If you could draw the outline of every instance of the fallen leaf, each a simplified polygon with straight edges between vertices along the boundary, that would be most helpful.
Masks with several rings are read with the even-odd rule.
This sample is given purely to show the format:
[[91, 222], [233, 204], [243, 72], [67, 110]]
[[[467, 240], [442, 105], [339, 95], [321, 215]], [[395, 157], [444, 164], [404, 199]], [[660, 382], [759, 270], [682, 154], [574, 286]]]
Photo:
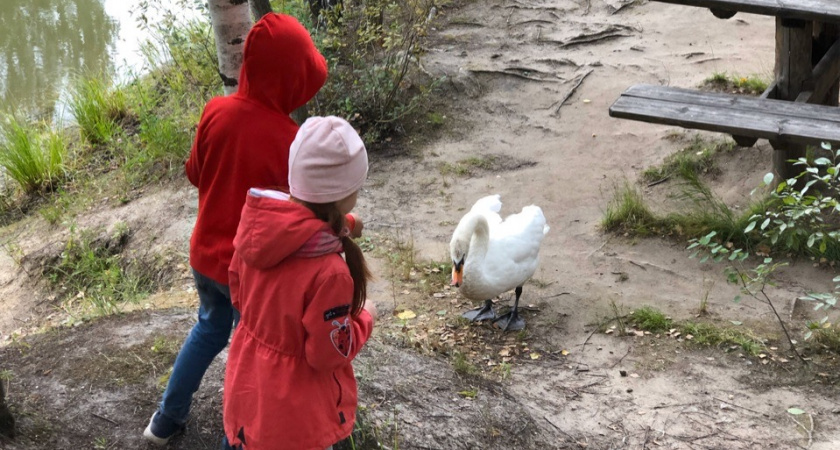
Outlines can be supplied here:
[[631, 376], [629, 377], [635, 378], [639, 378], [639, 375], [637, 373], [633, 373], [629, 375]]
[[569, 351], [564, 349], [565, 350], [560, 351], [561, 355], [566, 356], [570, 353]]
[[531, 352], [530, 354], [530, 358], [533, 360], [539, 359], [541, 356], [542, 355], [536, 352]]
[[797, 408], [790, 408], [786, 411], [789, 413], [793, 415], [801, 415], [805, 413], [805, 411], [801, 409]]
[[397, 317], [401, 320], [407, 320], [412, 319], [416, 317], [416, 313], [410, 310], [404, 310], [404, 311], [398, 314]]

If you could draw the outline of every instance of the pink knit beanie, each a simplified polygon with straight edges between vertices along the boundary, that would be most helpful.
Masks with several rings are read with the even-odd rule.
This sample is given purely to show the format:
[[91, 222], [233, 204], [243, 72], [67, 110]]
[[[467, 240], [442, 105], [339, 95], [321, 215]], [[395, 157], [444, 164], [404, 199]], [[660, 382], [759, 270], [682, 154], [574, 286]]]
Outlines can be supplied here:
[[310, 203], [331, 203], [347, 197], [360, 189], [366, 179], [368, 167], [367, 153], [363, 142], [352, 126], [343, 119], [333, 116], [313, 117], [306, 120], [299, 130], [290, 148], [289, 163], [289, 183], [291, 196]]

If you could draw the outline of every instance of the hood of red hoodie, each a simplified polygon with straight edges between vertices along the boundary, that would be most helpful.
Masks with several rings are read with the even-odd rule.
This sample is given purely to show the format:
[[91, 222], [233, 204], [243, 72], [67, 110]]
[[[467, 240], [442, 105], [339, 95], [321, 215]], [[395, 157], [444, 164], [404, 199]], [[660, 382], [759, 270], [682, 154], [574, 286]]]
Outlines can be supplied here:
[[290, 201], [266, 197], [259, 197], [249, 193], [247, 197], [233, 245], [235, 250], [248, 265], [260, 269], [274, 267], [297, 251], [316, 233], [326, 228], [326, 224], [315, 216], [308, 208]]
[[257, 22], [250, 31], [245, 42], [237, 95], [257, 102], [269, 108], [287, 115], [302, 106], [318, 92], [325, 82], [327, 74], [327, 63], [313, 43], [307, 30], [294, 17], [270, 12]]

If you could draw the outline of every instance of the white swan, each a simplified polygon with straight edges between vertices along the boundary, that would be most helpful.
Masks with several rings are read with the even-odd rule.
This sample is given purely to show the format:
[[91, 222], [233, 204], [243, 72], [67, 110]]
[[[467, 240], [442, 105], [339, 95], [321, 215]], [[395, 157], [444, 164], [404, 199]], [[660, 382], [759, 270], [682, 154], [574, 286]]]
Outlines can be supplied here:
[[[518, 314], [518, 304], [523, 284], [532, 277], [538, 265], [538, 253], [543, 238], [549, 229], [542, 211], [537, 205], [525, 206], [520, 213], [511, 215], [502, 220], [499, 214], [501, 207], [500, 195], [491, 195], [479, 199], [457, 225], [450, 243], [450, 251], [453, 264], [452, 285], [460, 288], [460, 292], [467, 298], [475, 300], [485, 300], [485, 305], [481, 308], [463, 314], [472, 321], [494, 319], [506, 330], [519, 330], [525, 327], [525, 322]], [[492, 298], [515, 288], [516, 300], [513, 308], [509, 313], [497, 318], [492, 309]]]

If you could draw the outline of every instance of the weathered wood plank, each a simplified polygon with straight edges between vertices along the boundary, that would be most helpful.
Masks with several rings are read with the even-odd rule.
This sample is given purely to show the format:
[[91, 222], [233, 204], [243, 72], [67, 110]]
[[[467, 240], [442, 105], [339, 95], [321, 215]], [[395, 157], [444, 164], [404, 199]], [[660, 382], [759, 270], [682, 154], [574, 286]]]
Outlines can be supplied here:
[[706, 92], [673, 87], [640, 84], [632, 86], [625, 91], [621, 96], [634, 97], [645, 99], [669, 101], [678, 103], [691, 104], [716, 108], [739, 109], [749, 113], [759, 113], [771, 115], [777, 115], [783, 118], [791, 116], [803, 118], [834, 122], [836, 127], [840, 128], [840, 108], [828, 107], [821, 105], [802, 104], [794, 102], [720, 93]]
[[[783, 142], [811, 144], [817, 145], [824, 141], [840, 144], [840, 129], [837, 122], [768, 113], [767, 109], [750, 110], [734, 108], [722, 108], [718, 106], [691, 104], [622, 95], [610, 108], [610, 116], [615, 117], [717, 132], [743, 136], [747, 136]], [[814, 105], [795, 104], [805, 106]], [[832, 107], [822, 107], [828, 109]]]
[[731, 11], [781, 17], [789, 19], [840, 23], [840, 1], [834, 0], [653, 0], [661, 2], [701, 7], [725, 11]]

